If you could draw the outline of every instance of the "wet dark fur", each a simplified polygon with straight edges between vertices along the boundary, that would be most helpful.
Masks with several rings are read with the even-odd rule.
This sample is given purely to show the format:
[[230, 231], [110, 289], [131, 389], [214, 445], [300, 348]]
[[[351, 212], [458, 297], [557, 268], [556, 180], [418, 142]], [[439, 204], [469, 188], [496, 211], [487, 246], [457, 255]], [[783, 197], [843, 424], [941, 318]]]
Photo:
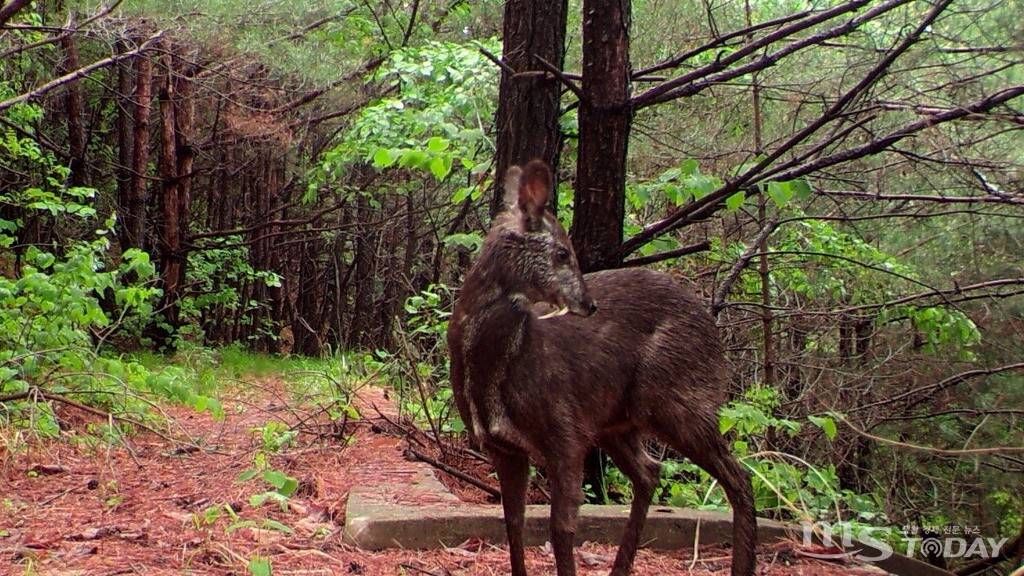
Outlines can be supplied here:
[[[460, 413], [474, 437], [491, 458], [499, 475], [514, 576], [524, 576], [522, 525], [530, 455], [540, 459], [549, 471], [552, 493], [552, 542], [559, 576], [574, 575], [573, 536], [581, 492], [583, 458], [590, 446], [601, 446], [633, 483], [635, 498], [612, 573], [625, 576], [630, 570], [648, 506], [658, 481], [660, 465], [647, 455], [642, 440], [656, 437], [711, 473], [724, 487], [735, 512], [733, 576], [750, 576], [754, 573], [755, 520], [749, 476], [728, 451], [717, 425], [717, 409], [723, 399], [726, 375], [721, 342], [712, 318], [687, 289], [667, 275], [640, 269], [615, 270], [580, 276], [574, 255], [566, 263], [554, 252], [571, 246], [563, 230], [548, 213], [538, 225], [536, 208], [547, 198], [537, 199], [538, 167], [531, 164], [523, 174], [522, 193], [509, 213], [495, 221], [480, 257], [467, 278], [449, 326], [452, 383]], [[538, 302], [567, 307], [575, 313], [541, 320], [534, 307]]]

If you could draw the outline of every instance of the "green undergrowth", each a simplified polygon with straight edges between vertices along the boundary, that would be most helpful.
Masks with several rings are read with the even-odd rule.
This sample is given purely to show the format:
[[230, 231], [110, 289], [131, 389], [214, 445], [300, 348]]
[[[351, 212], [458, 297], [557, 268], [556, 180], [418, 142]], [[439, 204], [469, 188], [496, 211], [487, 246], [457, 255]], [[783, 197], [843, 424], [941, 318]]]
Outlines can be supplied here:
[[[856, 492], [842, 487], [834, 464], [815, 462], [785, 451], [786, 440], [802, 436], [818, 437], [818, 442], [829, 444], [836, 439], [842, 414], [811, 415], [800, 420], [776, 416], [782, 403], [777, 389], [763, 386], [751, 386], [742, 397], [723, 406], [719, 413], [720, 430], [731, 443], [732, 451], [751, 474], [755, 503], [759, 516], [790, 522], [813, 523], [823, 521], [856, 529], [871, 527], [876, 537], [897, 543], [902, 534], [885, 514], [885, 505], [876, 494]], [[661, 483], [655, 497], [658, 503], [714, 511], [728, 511], [729, 505], [724, 491], [708, 473], [686, 460], [677, 460], [669, 453], [663, 464]], [[623, 476], [615, 468], [608, 468], [607, 480], [613, 493], [628, 493]]]
[[[91, 413], [90, 422], [105, 414], [106, 424], [90, 424], [72, 432], [115, 443], [143, 428], [162, 430], [167, 423], [158, 407], [170, 404], [184, 405], [222, 420], [225, 416], [222, 398], [226, 395], [259, 395], [273, 386], [286, 392], [296, 407], [302, 409], [322, 407], [333, 420], [358, 416], [351, 404], [353, 390], [361, 383], [369, 380], [361, 362], [354, 362], [347, 354], [324, 358], [310, 358], [252, 353], [238, 346], [211, 348], [183, 345], [173, 356], [141, 351], [128, 354], [78, 349], [61, 363], [51, 365], [42, 377], [5, 382], [0, 395], [0, 434], [7, 438], [36, 439], [57, 438], [72, 431], [64, 430], [59, 414], [66, 410]], [[288, 425], [270, 422], [270, 428]]]

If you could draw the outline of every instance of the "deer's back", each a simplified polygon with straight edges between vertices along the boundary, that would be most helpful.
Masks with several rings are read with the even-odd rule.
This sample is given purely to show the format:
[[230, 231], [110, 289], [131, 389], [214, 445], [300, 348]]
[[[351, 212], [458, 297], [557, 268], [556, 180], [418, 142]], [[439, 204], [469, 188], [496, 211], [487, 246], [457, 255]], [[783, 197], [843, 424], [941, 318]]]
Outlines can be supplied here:
[[598, 312], [589, 318], [574, 317], [569, 320], [588, 342], [581, 344], [589, 349], [603, 348], [616, 354], [609, 360], [632, 365], [633, 371], [628, 377], [643, 386], [691, 387], [704, 389], [701, 394], [706, 397], [707, 388], [721, 387], [725, 375], [722, 346], [717, 327], [702, 301], [684, 284], [668, 275], [644, 269], [620, 269], [585, 275], [585, 280], [598, 306]]
[[[621, 426], [641, 426], [652, 419], [653, 410], [668, 410], [682, 419], [714, 417], [717, 405], [724, 399], [726, 372], [717, 327], [701, 301], [686, 287], [667, 275], [643, 269], [622, 269], [585, 275], [587, 286], [599, 309], [589, 318], [568, 315], [556, 318], [533, 321], [534, 331], [525, 355], [510, 372], [505, 396], [512, 419], [560, 427], [568, 423], [592, 438]], [[560, 432], [543, 429], [542, 433]], [[546, 399], [540, 405], [536, 398]]]

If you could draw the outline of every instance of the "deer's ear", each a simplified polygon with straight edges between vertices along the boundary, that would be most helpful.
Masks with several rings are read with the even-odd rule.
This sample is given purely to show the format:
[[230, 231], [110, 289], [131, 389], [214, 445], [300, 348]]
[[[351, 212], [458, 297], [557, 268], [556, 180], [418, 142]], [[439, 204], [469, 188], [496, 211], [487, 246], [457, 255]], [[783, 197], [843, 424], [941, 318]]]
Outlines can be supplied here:
[[544, 215], [551, 192], [553, 178], [549, 168], [545, 163], [539, 160], [532, 160], [522, 169], [519, 182], [518, 205], [526, 231], [537, 231], [542, 227]]

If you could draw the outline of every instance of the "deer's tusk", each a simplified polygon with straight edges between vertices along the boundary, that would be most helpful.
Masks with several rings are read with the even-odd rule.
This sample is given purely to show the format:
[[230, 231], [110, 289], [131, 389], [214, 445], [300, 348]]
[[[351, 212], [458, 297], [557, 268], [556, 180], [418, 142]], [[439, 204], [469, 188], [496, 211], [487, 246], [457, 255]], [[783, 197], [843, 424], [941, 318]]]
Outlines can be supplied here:
[[542, 315], [537, 318], [541, 320], [553, 318], [565, 315], [569, 312], [569, 308], [566, 305], [558, 309]]

